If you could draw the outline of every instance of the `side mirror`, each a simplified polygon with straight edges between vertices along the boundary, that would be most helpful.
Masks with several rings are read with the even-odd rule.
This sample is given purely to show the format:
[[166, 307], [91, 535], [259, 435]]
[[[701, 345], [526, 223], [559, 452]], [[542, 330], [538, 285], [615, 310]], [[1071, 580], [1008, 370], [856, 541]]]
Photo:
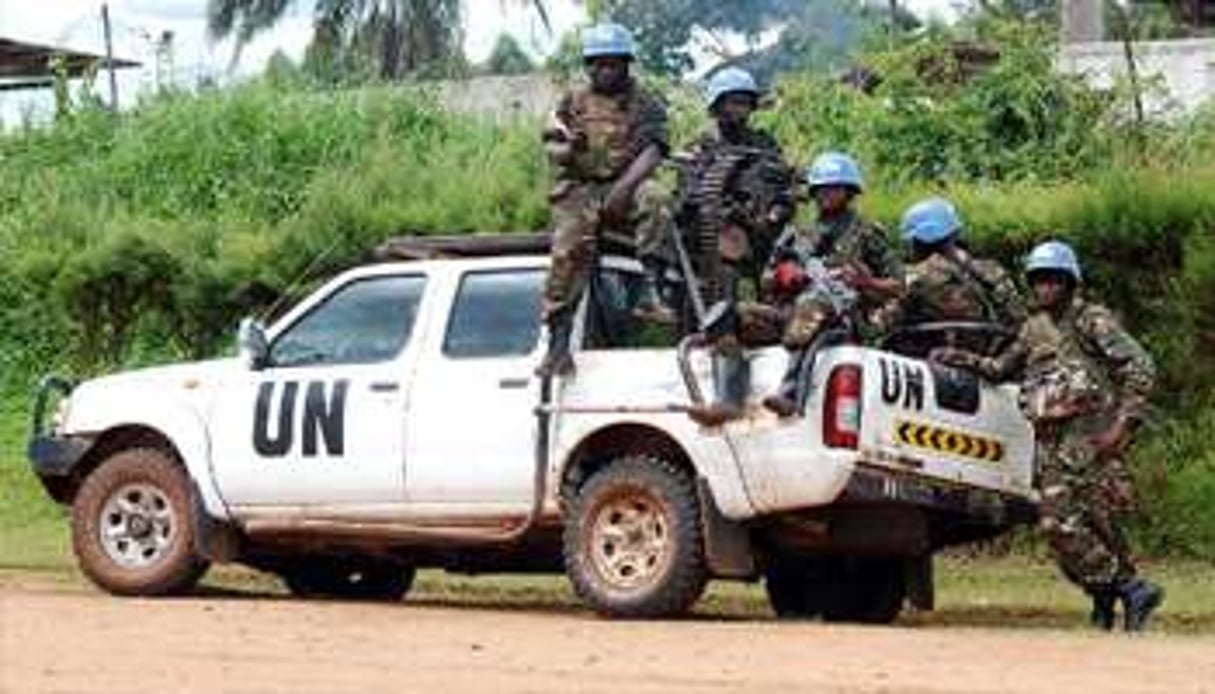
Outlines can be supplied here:
[[239, 353], [247, 367], [251, 370], [259, 370], [265, 366], [267, 361], [269, 348], [264, 326], [258, 321], [250, 317], [245, 317], [241, 322], [238, 329], [237, 341]]

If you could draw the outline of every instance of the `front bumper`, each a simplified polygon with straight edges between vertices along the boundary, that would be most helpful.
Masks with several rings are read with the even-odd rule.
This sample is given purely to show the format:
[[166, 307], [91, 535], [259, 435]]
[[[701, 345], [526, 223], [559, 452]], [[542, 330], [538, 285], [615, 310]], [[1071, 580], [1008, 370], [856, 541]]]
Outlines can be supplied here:
[[27, 450], [28, 457], [36, 474], [42, 479], [70, 477], [76, 466], [90, 448], [91, 440], [80, 437], [45, 435], [35, 435], [30, 439]]

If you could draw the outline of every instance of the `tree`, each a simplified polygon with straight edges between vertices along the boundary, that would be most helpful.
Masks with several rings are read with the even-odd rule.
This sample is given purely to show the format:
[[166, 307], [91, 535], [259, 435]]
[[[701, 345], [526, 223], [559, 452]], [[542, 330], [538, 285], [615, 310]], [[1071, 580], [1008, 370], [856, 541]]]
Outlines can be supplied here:
[[[326, 78], [345, 78], [351, 75], [393, 80], [418, 71], [445, 72], [462, 62], [461, 42], [462, 38], [460, 0], [316, 0], [313, 13], [313, 35], [305, 65]], [[220, 38], [234, 37], [237, 43], [232, 62], [239, 60], [240, 51], [256, 34], [275, 25], [293, 4], [293, 0], [208, 0], [208, 28], [213, 37]]]
[[500, 34], [490, 55], [485, 62], [484, 71], [489, 74], [498, 75], [507, 75], [524, 74], [534, 71], [535, 67], [534, 63], [522, 49], [514, 38], [508, 34]]
[[[843, 62], [865, 33], [889, 24], [889, 6], [871, 7], [856, 0], [737, 0], [730, 2], [715, 0], [601, 0], [602, 14], [633, 29], [639, 45], [639, 60], [647, 69], [661, 74], [678, 75], [692, 66], [693, 43], [697, 42], [724, 62], [741, 63], [767, 77], [777, 70], [826, 68]], [[741, 34], [747, 42], [746, 49], [737, 53], [728, 48], [727, 34]], [[761, 39], [770, 31], [778, 34], [775, 44], [761, 47]], [[900, 23], [910, 18], [904, 11], [896, 16]]]

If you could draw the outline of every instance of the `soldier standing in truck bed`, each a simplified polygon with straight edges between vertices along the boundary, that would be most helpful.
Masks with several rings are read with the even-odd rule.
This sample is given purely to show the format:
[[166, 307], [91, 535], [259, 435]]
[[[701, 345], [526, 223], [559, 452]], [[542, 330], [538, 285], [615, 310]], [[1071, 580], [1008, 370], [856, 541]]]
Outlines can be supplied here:
[[718, 313], [724, 326], [703, 326], [711, 335], [716, 396], [714, 403], [692, 415], [699, 422], [710, 427], [741, 416], [748, 387], [748, 370], [739, 333], [741, 327], [739, 282], [747, 276], [757, 277], [778, 232], [792, 216], [796, 205], [793, 178], [774, 137], [749, 123], [762, 95], [754, 77], [744, 69], [727, 67], [714, 73], [706, 86], [705, 103], [713, 123], [691, 146], [681, 182], [679, 220], [693, 257], [702, 298], [707, 305], [723, 302]]
[[632, 36], [623, 26], [608, 23], [589, 27], [583, 35], [582, 54], [590, 83], [564, 94], [543, 137], [549, 157], [558, 170], [556, 184], [550, 196], [553, 208], [552, 261], [544, 292], [544, 318], [549, 330], [548, 351], [536, 372], [542, 377], [572, 374], [575, 366], [569, 350], [574, 311], [587, 286], [599, 243], [606, 237], [622, 237], [636, 247], [636, 254], [648, 272], [637, 312], [650, 317], [669, 320], [671, 311], [664, 306], [657, 290], [662, 246], [671, 223], [669, 210], [649, 177], [662, 162], [668, 149], [666, 108], [658, 97], [641, 87], [629, 73], [635, 51]]

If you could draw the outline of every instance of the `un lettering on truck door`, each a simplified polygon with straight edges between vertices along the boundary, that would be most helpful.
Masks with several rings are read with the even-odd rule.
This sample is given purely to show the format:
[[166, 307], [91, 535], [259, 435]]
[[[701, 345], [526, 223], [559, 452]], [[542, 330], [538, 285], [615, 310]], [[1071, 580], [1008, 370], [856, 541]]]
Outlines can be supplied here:
[[[346, 399], [349, 385], [348, 380], [342, 379], [331, 383], [323, 381], [310, 381], [305, 384], [301, 404], [300, 399], [301, 384], [297, 381], [268, 381], [260, 384], [254, 406], [252, 439], [254, 449], [258, 455], [269, 458], [278, 458], [288, 455], [296, 444], [296, 423], [299, 422], [300, 456], [313, 457], [318, 455], [319, 445], [323, 444], [325, 455], [339, 457], [344, 453]], [[302, 403], [302, 412], [297, 418], [296, 411]]]

